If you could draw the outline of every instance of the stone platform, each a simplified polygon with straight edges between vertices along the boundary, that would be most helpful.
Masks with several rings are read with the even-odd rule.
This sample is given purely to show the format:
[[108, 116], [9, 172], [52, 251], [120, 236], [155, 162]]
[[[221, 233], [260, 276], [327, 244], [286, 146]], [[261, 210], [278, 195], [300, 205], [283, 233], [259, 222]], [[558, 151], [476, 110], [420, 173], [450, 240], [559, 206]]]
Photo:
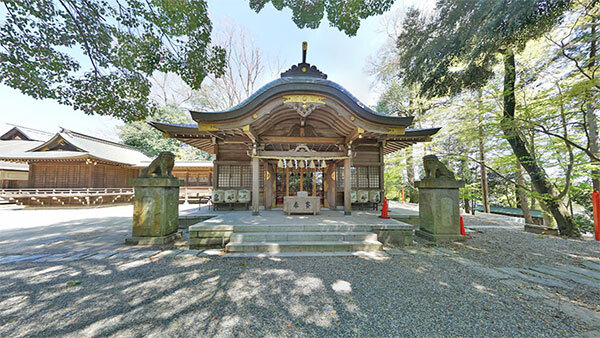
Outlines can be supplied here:
[[376, 212], [356, 212], [351, 216], [345, 216], [342, 211], [322, 210], [320, 215], [285, 215], [282, 210], [261, 211], [260, 216], [252, 216], [251, 212], [245, 211], [229, 212], [225, 214], [219, 214], [212, 218], [195, 224], [189, 227], [189, 246], [193, 249], [212, 247], [218, 247], [225, 248], [227, 253], [252, 252], [267, 252], [271, 253], [288, 252], [372, 252], [381, 250], [383, 244], [390, 245], [403, 245], [412, 243], [413, 233], [413, 226], [393, 219], [379, 219]]

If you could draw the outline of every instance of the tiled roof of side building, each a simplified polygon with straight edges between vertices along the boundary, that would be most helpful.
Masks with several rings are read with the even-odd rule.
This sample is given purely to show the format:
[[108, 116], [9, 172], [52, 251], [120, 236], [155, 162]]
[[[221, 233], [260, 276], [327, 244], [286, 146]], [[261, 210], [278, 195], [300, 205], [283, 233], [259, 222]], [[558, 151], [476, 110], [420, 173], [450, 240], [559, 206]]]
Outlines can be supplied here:
[[52, 133], [36, 129], [18, 125], [8, 123], [4, 123], [0, 128], [0, 139], [5, 140], [10, 140], [10, 136], [16, 133], [21, 134], [25, 136], [26, 140], [35, 141], [45, 141], [51, 138], [54, 134]]
[[0, 143], [0, 155], [10, 153], [24, 152], [39, 146], [45, 142], [38, 141], [16, 140], [2, 140]]
[[[139, 151], [132, 147], [83, 134], [71, 131], [63, 128], [60, 132], [56, 134], [46, 142], [40, 143], [36, 146], [30, 149], [18, 151], [11, 151], [10, 153], [0, 154], [0, 159], [4, 159], [14, 161], [24, 161], [36, 159], [69, 159], [90, 157], [113, 162], [136, 166], [143, 162], [152, 160]], [[52, 146], [64, 141], [66, 141], [73, 149], [66, 150], [60, 149], [52, 149]]]

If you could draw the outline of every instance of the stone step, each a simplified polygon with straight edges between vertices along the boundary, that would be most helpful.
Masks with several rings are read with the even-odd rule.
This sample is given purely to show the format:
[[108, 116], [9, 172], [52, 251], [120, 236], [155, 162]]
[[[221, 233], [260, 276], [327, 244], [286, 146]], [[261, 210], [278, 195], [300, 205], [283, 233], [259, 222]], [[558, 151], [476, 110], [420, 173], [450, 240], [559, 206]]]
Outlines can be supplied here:
[[276, 225], [237, 225], [233, 227], [234, 234], [235, 233], [264, 232], [370, 232], [373, 226], [369, 225], [356, 225], [334, 224], [278, 224]]
[[225, 248], [227, 252], [233, 253], [236, 252], [267, 252], [271, 253], [284, 252], [340, 252], [363, 251], [378, 251], [382, 249], [382, 244], [377, 241], [284, 241], [280, 242], [254, 242], [228, 243]]
[[279, 252], [275, 253], [265, 252], [249, 252], [227, 253], [222, 257], [233, 258], [256, 258], [279, 257], [285, 258], [298, 257], [366, 257], [374, 259], [381, 260], [389, 258], [389, 254], [382, 251], [359, 251], [351, 252], [346, 251], [342, 252]]
[[355, 241], [377, 241], [377, 236], [375, 233], [367, 232], [307, 232], [261, 232], [239, 233], [232, 233], [230, 240], [231, 243], [251, 242], [282, 242], [289, 241], [296, 242], [307, 241], [311, 242], [322, 241], [346, 241], [350, 242]]

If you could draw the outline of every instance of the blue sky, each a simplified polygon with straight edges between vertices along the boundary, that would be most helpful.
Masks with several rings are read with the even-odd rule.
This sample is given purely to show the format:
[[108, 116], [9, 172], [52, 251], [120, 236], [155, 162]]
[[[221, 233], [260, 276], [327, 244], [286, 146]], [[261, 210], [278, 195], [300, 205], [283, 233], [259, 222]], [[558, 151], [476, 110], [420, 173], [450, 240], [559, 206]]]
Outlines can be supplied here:
[[[215, 30], [222, 28], [226, 23], [232, 23], [245, 29], [248, 36], [252, 37], [261, 50], [272, 55], [278, 55], [286, 68], [301, 61], [301, 41], [308, 41], [309, 45], [307, 62], [317, 66], [320, 70], [328, 74], [330, 80], [337, 82], [346, 88], [366, 104], [376, 104], [378, 94], [372, 87], [372, 80], [365, 71], [368, 60], [385, 42], [387, 37], [383, 31], [382, 16], [372, 17], [362, 21], [358, 34], [354, 37], [349, 37], [335, 28], [329, 27], [329, 23], [325, 19], [317, 30], [298, 29], [291, 19], [291, 10], [278, 11], [269, 4], [258, 14], [249, 9], [248, 0], [208, 0], [209, 12]], [[36, 100], [4, 85], [0, 85], [0, 122], [21, 125], [53, 132], [57, 131], [59, 126], [100, 137], [117, 140], [117, 127], [121, 122], [113, 118], [87, 115], [68, 106], [61, 105], [51, 100]], [[413, 3], [421, 6], [430, 1], [408, 0], [397, 0], [391, 12], [400, 11]], [[273, 79], [265, 78], [261, 85]]]

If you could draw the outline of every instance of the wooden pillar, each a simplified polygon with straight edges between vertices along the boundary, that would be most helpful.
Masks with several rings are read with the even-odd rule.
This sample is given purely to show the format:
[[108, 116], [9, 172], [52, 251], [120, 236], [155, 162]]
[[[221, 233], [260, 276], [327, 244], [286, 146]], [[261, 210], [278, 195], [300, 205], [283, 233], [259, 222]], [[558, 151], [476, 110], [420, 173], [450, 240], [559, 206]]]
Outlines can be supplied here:
[[289, 196], [289, 174], [290, 170], [289, 167], [286, 167], [285, 169], [286, 179], [286, 183], [285, 181], [286, 187], [286, 191], [285, 196]]
[[29, 166], [28, 175], [28, 188], [33, 188], [37, 187], [35, 183], [36, 181], [36, 174], [37, 176], [36, 169], [36, 165], [32, 163], [29, 163], [28, 168]]
[[264, 184], [265, 210], [270, 210], [273, 204], [274, 199], [274, 195], [273, 184], [275, 180], [276, 176], [275, 170], [273, 169], [273, 165], [269, 163], [264, 163], [264, 169], [266, 177]]
[[324, 170], [324, 176], [325, 198], [326, 206], [333, 210], [337, 209], [336, 208], [336, 190], [335, 167], [335, 163], [331, 162]]
[[344, 161], [344, 215], [351, 215], [351, 159], [347, 157]]
[[252, 216], [259, 216], [259, 160], [257, 157], [253, 157], [251, 162], [252, 164]]
[[304, 168], [300, 168], [300, 191], [303, 191], [304, 172]]
[[316, 176], [317, 169], [315, 168], [313, 169], [312, 170], [313, 174], [312, 181], [312, 186], [313, 196], [317, 196], [316, 185]]
[[92, 164], [87, 164], [88, 166], [88, 181], [87, 188], [89, 188], [93, 187], [93, 183], [94, 179], [93, 174], [94, 176], [94, 165]]

